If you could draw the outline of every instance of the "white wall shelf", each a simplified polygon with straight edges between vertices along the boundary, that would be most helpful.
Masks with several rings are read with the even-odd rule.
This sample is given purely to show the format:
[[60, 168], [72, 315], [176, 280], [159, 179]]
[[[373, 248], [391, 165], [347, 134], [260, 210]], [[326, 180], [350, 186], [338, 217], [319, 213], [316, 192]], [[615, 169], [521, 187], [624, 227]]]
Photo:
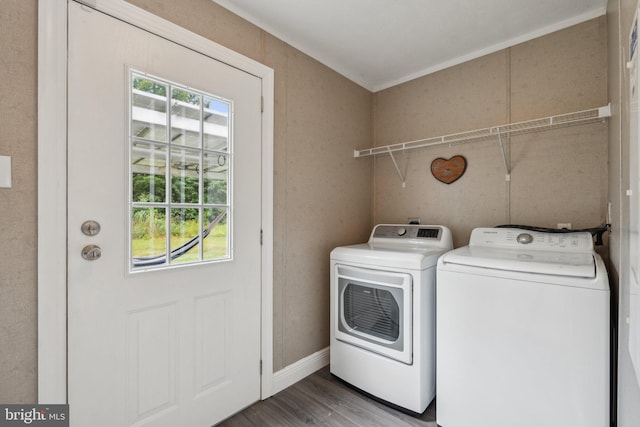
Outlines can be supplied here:
[[503, 142], [503, 138], [529, 133], [591, 123], [604, 122], [611, 114], [611, 103], [603, 107], [552, 116], [474, 130], [394, 144], [358, 150], [354, 150], [354, 158], [382, 155], [389, 155], [392, 159], [397, 172], [401, 179], [404, 187], [405, 180], [395, 160], [394, 153], [399, 152], [405, 152], [409, 150], [446, 145], [450, 146], [467, 143], [496, 139], [499, 143], [505, 167], [506, 179], [510, 181], [510, 170]]

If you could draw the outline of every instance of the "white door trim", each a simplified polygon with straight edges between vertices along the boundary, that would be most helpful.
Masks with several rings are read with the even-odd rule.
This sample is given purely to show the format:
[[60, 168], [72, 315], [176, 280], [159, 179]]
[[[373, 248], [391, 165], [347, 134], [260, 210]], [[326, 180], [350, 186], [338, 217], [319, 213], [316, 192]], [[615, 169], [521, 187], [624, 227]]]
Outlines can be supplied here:
[[[67, 212], [67, 86], [67, 16], [68, 0], [39, 0], [38, 5], [38, 402], [45, 404], [67, 403], [67, 270], [66, 230]], [[268, 67], [121, 0], [81, 0], [79, 1], [105, 13], [247, 72], [262, 79], [264, 105], [262, 135], [262, 216], [263, 244], [261, 264], [262, 295], [261, 332], [262, 379], [261, 398], [265, 399], [273, 394], [273, 163], [274, 71]]]

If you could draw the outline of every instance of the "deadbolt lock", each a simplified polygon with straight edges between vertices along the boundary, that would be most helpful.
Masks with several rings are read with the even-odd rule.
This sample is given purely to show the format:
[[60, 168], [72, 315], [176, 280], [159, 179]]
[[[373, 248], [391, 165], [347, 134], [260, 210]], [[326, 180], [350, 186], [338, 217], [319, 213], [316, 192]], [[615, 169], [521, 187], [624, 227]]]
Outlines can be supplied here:
[[88, 236], [93, 236], [97, 235], [100, 231], [101, 228], [99, 223], [97, 221], [91, 220], [87, 220], [89, 221], [86, 221], [82, 224], [81, 229], [83, 233], [84, 234]]
[[101, 256], [101, 249], [99, 246], [95, 245], [91, 244], [93, 245], [88, 245], [83, 248], [81, 254], [83, 259], [90, 261], [98, 260]]

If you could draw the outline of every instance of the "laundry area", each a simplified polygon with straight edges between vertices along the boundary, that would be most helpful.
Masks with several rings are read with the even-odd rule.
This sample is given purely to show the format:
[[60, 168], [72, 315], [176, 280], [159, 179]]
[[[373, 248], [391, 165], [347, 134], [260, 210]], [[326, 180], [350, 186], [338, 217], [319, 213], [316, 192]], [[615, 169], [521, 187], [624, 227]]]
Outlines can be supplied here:
[[[613, 426], [611, 387], [613, 351], [609, 280], [601, 256], [608, 258], [606, 245], [595, 246], [596, 233], [556, 234], [562, 227], [575, 230], [604, 226], [601, 232], [609, 240], [608, 183], [608, 120], [610, 116], [606, 83], [601, 80], [606, 66], [606, 44], [599, 34], [604, 23], [597, 19], [376, 93], [374, 115], [374, 147], [355, 151], [358, 162], [374, 156], [374, 222], [397, 225], [399, 239], [405, 224], [419, 219], [425, 228], [441, 225], [451, 229], [455, 250], [441, 256], [437, 268], [430, 270], [437, 286], [431, 295], [436, 301], [435, 383], [435, 422], [442, 427], [471, 426]], [[359, 369], [385, 357], [351, 343], [350, 371], [345, 370], [343, 356], [348, 340], [339, 337], [337, 322], [344, 321], [344, 313], [335, 309], [344, 299], [332, 296], [331, 372], [361, 391], [412, 412], [411, 405], [388, 397], [392, 390], [410, 388], [397, 374], [391, 379], [377, 373], [381, 390], [358, 376]], [[335, 249], [331, 257], [331, 274], [339, 274], [335, 253], [358, 245]], [[597, 280], [598, 285], [580, 290], [580, 280]], [[394, 270], [381, 260], [372, 270], [385, 271]], [[414, 303], [414, 314], [424, 310], [424, 305]], [[369, 238], [370, 252], [381, 248]], [[578, 265], [585, 259], [583, 271], [571, 272]], [[332, 280], [332, 292], [342, 289]], [[343, 265], [359, 260], [356, 254]], [[417, 342], [429, 338], [413, 335]], [[563, 243], [576, 238], [580, 244]], [[467, 256], [455, 256], [464, 249]]]
[[[269, 20], [262, 3], [245, 0], [10, 0], [0, 15], [7, 130], [0, 136], [0, 404], [68, 403], [82, 407], [86, 420], [95, 410], [118, 413], [116, 425], [170, 425], [185, 414], [199, 417], [185, 426], [245, 421], [260, 425], [251, 405], [272, 402], [276, 411], [288, 406], [291, 425], [342, 425], [338, 410], [305, 410], [305, 403], [324, 397], [336, 405], [331, 390], [353, 393], [401, 414], [397, 425], [412, 425], [413, 418], [430, 427], [636, 427], [640, 425], [640, 55], [636, 52], [638, 0], [603, 0], [587, 11], [576, 12], [578, 1], [562, 19], [549, 15], [547, 24], [447, 57], [447, 46], [471, 45], [475, 24], [440, 37], [440, 50], [409, 55], [433, 58], [433, 64], [394, 75], [396, 65], [380, 44], [380, 56], [364, 54], [377, 32], [357, 33], [348, 18], [360, 9], [383, 33], [387, 23], [378, 1], [343, 2], [330, 24], [318, 30], [312, 22], [293, 19], [300, 3], [309, 3], [301, 16], [316, 14], [319, 22], [327, 6], [304, 2], [278, 2], [276, 20]], [[216, 146], [197, 159], [213, 159], [210, 165], [224, 175], [224, 201], [205, 202], [203, 160], [161, 166], [167, 177], [181, 169], [197, 193], [197, 208], [184, 199], [131, 201], [127, 181], [134, 170], [154, 170], [147, 158], [159, 146], [170, 160], [177, 152], [195, 153], [195, 147], [125, 133], [128, 124], [111, 139], [136, 140], [138, 152], [100, 148], [124, 171], [119, 181], [110, 182], [109, 206], [115, 213], [107, 219], [72, 212], [92, 183], [100, 189], [110, 173], [121, 170], [106, 166], [107, 155], [92, 159], [84, 141], [86, 130], [67, 133], [67, 124], [80, 117], [99, 117], [73, 101], [73, 94], [92, 94], [92, 85], [68, 76], [66, 54], [51, 53], [69, 48], [88, 63], [98, 64], [88, 43], [78, 47], [64, 30], [67, 20], [95, 13], [231, 68], [252, 84], [237, 84], [237, 89], [251, 89], [249, 103], [218, 88], [194, 86], [189, 67], [177, 67], [182, 74], [145, 69], [166, 47], [141, 54], [132, 48], [122, 79], [141, 79], [225, 104], [224, 148]], [[125, 261], [132, 246], [124, 240], [106, 245], [107, 237], [130, 236], [134, 227], [127, 222], [138, 209], [190, 209], [196, 236], [182, 236], [198, 251], [204, 266], [172, 265], [175, 249], [167, 231], [164, 245], [151, 259], [146, 253]], [[350, 26], [349, 42], [361, 40], [346, 56], [330, 55], [323, 45], [311, 44], [298, 31], [314, 29], [332, 35]], [[139, 115], [191, 109], [159, 92], [139, 94]], [[207, 260], [199, 246], [219, 223], [225, 227], [223, 256]], [[488, 23], [491, 13], [474, 2], [460, 1], [460, 15]], [[492, 28], [512, 30], [532, 15], [533, 2]], [[129, 101], [97, 102], [88, 95], [84, 102], [91, 108], [114, 106], [109, 117], [123, 117]], [[109, 303], [116, 311], [110, 321], [96, 321], [87, 301], [97, 310]], [[246, 386], [233, 384], [242, 400], [221, 386], [235, 382], [228, 372], [247, 374]], [[185, 113], [178, 119], [202, 120], [195, 132], [205, 136], [207, 106], [191, 117]], [[92, 341], [93, 321], [112, 333], [109, 339]], [[214, 292], [207, 282], [253, 282]], [[178, 305], [170, 295], [186, 291], [186, 270], [193, 289]], [[80, 228], [83, 220], [103, 226], [96, 237]], [[404, 46], [419, 45], [409, 30], [397, 33]], [[123, 94], [116, 71], [106, 72], [117, 89], [103, 92]], [[101, 374], [111, 389], [86, 385]], [[89, 181], [68, 171], [101, 171]], [[233, 193], [250, 176], [252, 193]], [[220, 340], [244, 357], [217, 351]], [[144, 282], [146, 297], [132, 289], [133, 279]], [[344, 65], [350, 60], [371, 65], [355, 71]], [[116, 278], [100, 281], [99, 265]], [[84, 78], [84, 62], [69, 71]], [[220, 266], [235, 266], [224, 277], [216, 270]], [[213, 220], [205, 215], [210, 209], [223, 209]], [[242, 105], [252, 105], [243, 126]], [[161, 219], [167, 228], [175, 226], [168, 214]], [[91, 286], [110, 290], [104, 299]], [[251, 263], [240, 265], [242, 247]], [[496, 10], [510, 3], [491, 0]]]

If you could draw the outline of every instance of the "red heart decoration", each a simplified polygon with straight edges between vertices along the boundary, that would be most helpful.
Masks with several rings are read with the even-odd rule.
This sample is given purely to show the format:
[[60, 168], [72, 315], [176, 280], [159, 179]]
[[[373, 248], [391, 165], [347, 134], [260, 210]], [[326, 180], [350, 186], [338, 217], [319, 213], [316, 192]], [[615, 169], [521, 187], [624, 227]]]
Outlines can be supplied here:
[[431, 172], [436, 179], [446, 184], [450, 184], [460, 178], [464, 173], [466, 169], [466, 160], [463, 156], [457, 155], [449, 159], [437, 158], [431, 162]]

